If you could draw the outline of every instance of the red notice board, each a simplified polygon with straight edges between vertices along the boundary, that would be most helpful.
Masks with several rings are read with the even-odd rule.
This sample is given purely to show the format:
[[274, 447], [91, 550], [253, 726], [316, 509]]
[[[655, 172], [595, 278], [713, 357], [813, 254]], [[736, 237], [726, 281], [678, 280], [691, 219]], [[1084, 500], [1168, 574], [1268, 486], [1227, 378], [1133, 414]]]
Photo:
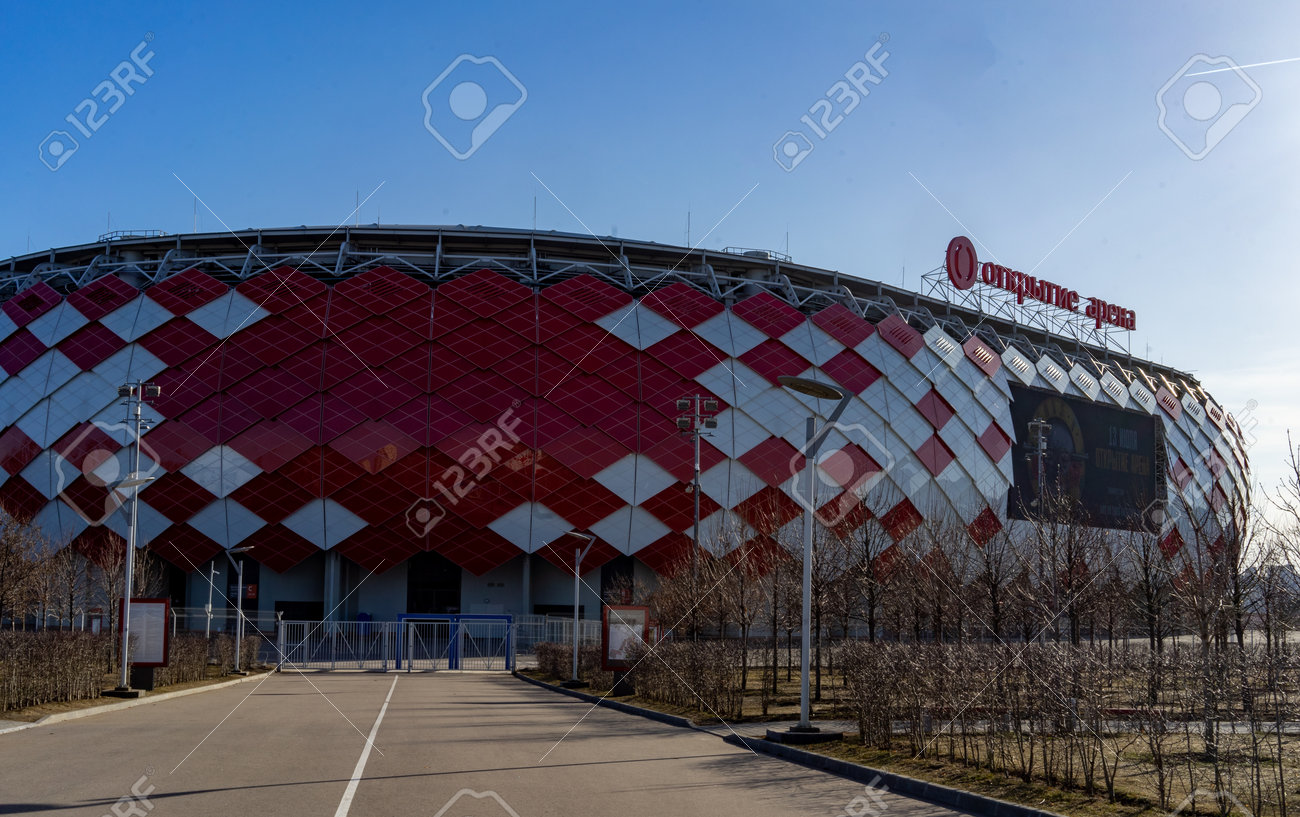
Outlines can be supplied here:
[[[168, 665], [170, 633], [170, 600], [165, 598], [132, 598], [130, 602], [130, 616], [129, 627], [131, 642], [130, 663], [136, 666], [155, 667]], [[119, 601], [119, 628], [122, 621], [122, 603]]]
[[605, 605], [602, 610], [602, 668], [607, 671], [616, 671], [630, 669], [635, 662], [634, 656], [636, 647], [645, 642], [650, 609], [645, 606], [619, 605]]

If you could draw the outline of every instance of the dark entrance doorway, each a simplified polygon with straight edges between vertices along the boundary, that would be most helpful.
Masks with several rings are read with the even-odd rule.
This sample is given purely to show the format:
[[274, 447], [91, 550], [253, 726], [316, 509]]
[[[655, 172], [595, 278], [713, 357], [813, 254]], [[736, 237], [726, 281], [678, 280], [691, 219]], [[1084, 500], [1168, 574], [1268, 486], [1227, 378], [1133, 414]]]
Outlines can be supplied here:
[[408, 613], [460, 613], [461, 568], [443, 556], [434, 552], [422, 552], [412, 556], [408, 561], [408, 584], [406, 609]]

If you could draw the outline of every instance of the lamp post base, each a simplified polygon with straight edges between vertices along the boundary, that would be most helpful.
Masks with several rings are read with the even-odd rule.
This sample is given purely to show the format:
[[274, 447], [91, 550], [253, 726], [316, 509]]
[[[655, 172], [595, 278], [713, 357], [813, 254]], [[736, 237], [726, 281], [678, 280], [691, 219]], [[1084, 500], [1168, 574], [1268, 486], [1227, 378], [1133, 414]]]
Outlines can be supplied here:
[[107, 690], [102, 693], [104, 697], [109, 697], [129, 699], [136, 699], [145, 697], [146, 692], [142, 689], [136, 689], [128, 687], [119, 687], [111, 690]]
[[569, 689], [575, 689], [586, 688], [590, 686], [588, 682], [576, 679], [570, 679], [561, 683], [561, 687]]
[[806, 745], [838, 741], [843, 739], [845, 733], [838, 731], [825, 731], [813, 726], [804, 727], [800, 726], [793, 726], [788, 729], [766, 729], [766, 739], [773, 742], [791, 745]]

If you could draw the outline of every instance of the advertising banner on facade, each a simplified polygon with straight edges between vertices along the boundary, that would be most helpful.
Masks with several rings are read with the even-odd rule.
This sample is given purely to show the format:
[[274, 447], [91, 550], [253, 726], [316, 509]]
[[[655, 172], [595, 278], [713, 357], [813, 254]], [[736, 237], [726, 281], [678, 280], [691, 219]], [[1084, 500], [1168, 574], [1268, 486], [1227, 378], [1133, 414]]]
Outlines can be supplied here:
[[[136, 666], [168, 666], [170, 628], [169, 624], [170, 600], [163, 598], [132, 598], [130, 604], [129, 623], [130, 643], [130, 663]], [[121, 602], [119, 602], [119, 621], [122, 621]]]

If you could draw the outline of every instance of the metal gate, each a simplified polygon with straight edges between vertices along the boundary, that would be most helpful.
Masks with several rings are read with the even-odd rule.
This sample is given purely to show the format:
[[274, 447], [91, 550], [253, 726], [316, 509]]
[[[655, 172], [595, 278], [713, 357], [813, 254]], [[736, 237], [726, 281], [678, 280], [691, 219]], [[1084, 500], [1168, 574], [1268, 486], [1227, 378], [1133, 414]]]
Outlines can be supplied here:
[[404, 628], [398, 663], [398, 669], [415, 670], [462, 670], [509, 671], [514, 669], [514, 658], [511, 617], [478, 615], [399, 615], [399, 624]]
[[391, 622], [334, 622], [284, 621], [280, 626], [278, 645], [282, 664], [300, 668], [323, 669], [356, 669], [385, 671], [395, 666], [400, 627]]

